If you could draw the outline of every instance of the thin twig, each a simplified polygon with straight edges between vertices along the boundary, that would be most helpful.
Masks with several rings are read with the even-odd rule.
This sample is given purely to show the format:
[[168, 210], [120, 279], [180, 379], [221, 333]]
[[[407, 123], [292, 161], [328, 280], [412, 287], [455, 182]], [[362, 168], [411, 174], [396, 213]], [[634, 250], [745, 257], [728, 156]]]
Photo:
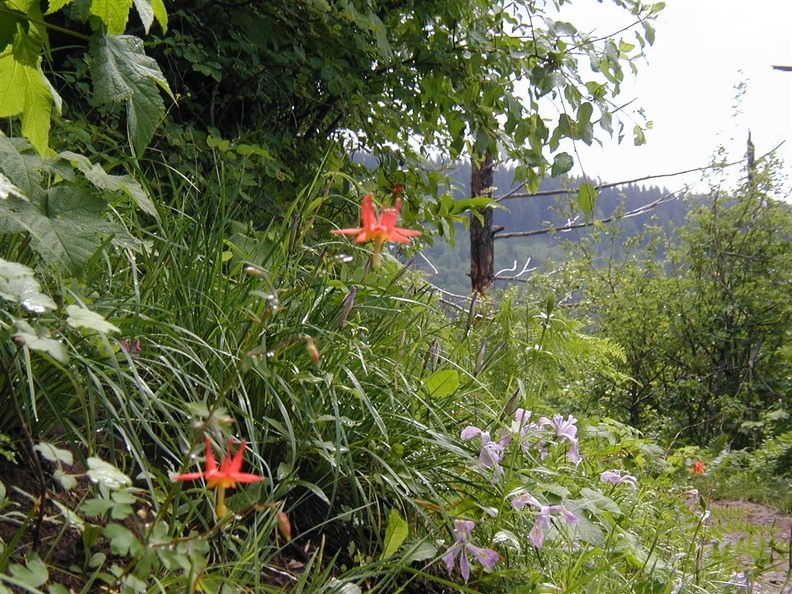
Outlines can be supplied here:
[[603, 219], [593, 219], [585, 222], [570, 224], [558, 227], [553, 227], [529, 231], [504, 233], [495, 235], [495, 239], [503, 239], [515, 237], [526, 237], [552, 233], [588, 227], [600, 223], [608, 223], [616, 220], [620, 220], [636, 216], [654, 208], [661, 204], [665, 203], [677, 198], [677, 192], [672, 192], [648, 204], [620, 215], [616, 214]]

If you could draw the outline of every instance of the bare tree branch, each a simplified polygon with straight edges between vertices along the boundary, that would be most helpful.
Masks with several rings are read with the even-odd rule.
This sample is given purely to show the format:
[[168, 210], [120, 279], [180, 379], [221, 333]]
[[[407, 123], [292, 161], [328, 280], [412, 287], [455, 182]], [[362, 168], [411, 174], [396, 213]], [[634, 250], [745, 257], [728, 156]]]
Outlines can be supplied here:
[[633, 217], [648, 211], [664, 203], [668, 202], [677, 198], [678, 192], [672, 192], [650, 203], [622, 214], [615, 214], [609, 217], [602, 219], [591, 220], [586, 222], [574, 223], [558, 227], [551, 227], [537, 230], [496, 234], [494, 239], [505, 239], [515, 237], [526, 237], [576, 229], [592, 226], [596, 223], [606, 223]]
[[[691, 173], [700, 172], [715, 169], [723, 169], [744, 163], [746, 158], [744, 158], [728, 163], [721, 163], [698, 167], [671, 173], [663, 174], [649, 175], [632, 179], [609, 183], [606, 183], [594, 186], [597, 191], [619, 186], [657, 179], [674, 177]], [[509, 199], [538, 197], [542, 196], [565, 195], [574, 194], [578, 192], [578, 188], [563, 188], [552, 190], [542, 190], [535, 192], [518, 192], [523, 186], [521, 185], [510, 192], [502, 196], [496, 197], [494, 201], [498, 202]], [[783, 143], [783, 141], [775, 147], [763, 155], [762, 158], [777, 150]]]

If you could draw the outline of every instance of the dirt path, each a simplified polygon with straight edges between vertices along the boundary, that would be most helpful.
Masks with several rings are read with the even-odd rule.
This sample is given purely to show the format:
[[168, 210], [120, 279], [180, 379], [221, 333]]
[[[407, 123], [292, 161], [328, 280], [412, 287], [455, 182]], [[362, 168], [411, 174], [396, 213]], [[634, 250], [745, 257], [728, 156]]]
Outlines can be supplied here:
[[[713, 540], [713, 547], [718, 546], [722, 551], [726, 547], [746, 565], [742, 576], [746, 591], [767, 594], [792, 594], [792, 575], [790, 575], [790, 564], [792, 560], [792, 516], [782, 514], [776, 510], [759, 504], [742, 501], [716, 501], [711, 504], [712, 515], [708, 522]], [[735, 582], [741, 581], [740, 576], [736, 576]]]

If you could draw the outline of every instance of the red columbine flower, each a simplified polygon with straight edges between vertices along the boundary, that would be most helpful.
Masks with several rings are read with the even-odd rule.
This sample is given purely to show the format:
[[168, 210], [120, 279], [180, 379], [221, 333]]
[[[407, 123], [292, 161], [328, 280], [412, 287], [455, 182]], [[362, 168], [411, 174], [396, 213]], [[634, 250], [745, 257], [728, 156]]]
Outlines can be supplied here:
[[393, 208], [383, 208], [379, 216], [375, 210], [373, 202], [373, 194], [369, 193], [363, 197], [361, 205], [362, 227], [334, 230], [330, 232], [334, 234], [357, 235], [355, 239], [356, 243], [374, 242], [373, 267], [379, 267], [381, 260], [381, 251], [385, 242], [392, 241], [403, 243], [408, 243], [411, 237], [421, 236], [421, 232], [395, 226], [401, 205], [401, 199], [397, 197]]
[[246, 443], [243, 439], [233, 459], [231, 454], [232, 440], [228, 439], [227, 455], [218, 468], [210, 440], [206, 437], [206, 470], [202, 472], [185, 473], [177, 476], [174, 480], [183, 481], [197, 480], [202, 478], [206, 480], [208, 488], [217, 487], [216, 509], [218, 516], [224, 516], [228, 510], [224, 503], [225, 497], [225, 490], [235, 488], [238, 483], [254, 483], [262, 481], [265, 477], [253, 474], [241, 472]]
[[706, 472], [705, 466], [703, 461], [699, 460], [696, 460], [693, 465], [692, 469], [692, 473], [697, 474], [705, 474]]

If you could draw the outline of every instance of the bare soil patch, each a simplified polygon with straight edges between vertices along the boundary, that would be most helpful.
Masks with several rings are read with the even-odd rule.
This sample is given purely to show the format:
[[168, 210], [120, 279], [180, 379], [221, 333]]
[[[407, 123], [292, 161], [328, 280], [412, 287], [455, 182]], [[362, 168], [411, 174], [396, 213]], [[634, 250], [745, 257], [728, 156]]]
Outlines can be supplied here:
[[[792, 576], [789, 569], [792, 564], [792, 517], [767, 506], [751, 502], [743, 501], [720, 500], [711, 503], [712, 517], [707, 521], [719, 547], [729, 546], [746, 566], [743, 575], [746, 591], [767, 594], [792, 594]], [[740, 582], [740, 576], [736, 576], [735, 582]]]

